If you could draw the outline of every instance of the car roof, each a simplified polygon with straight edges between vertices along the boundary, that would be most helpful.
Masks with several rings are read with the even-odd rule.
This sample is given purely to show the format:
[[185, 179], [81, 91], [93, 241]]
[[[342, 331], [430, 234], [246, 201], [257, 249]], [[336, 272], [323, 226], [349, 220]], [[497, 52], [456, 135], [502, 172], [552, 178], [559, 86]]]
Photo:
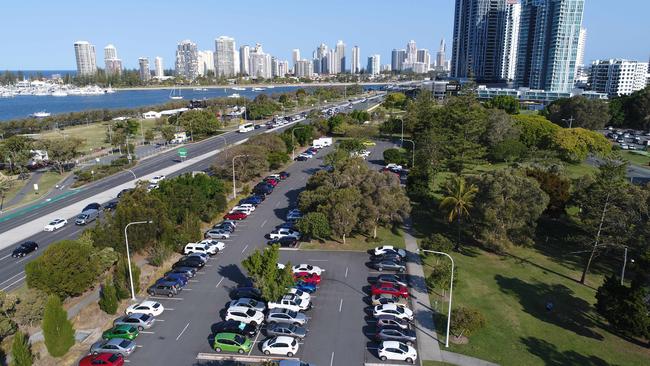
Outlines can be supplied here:
[[399, 348], [400, 345], [404, 343], [397, 341], [384, 341], [383, 340], [382, 345], [384, 348]]
[[385, 304], [377, 305], [377, 307], [382, 309], [385, 310], [395, 310], [399, 307], [396, 304], [392, 303], [387, 303], [389, 304]]
[[155, 305], [158, 304], [158, 303], [154, 301], [147, 300], [145, 301], [144, 301], [139, 304], [134, 304], [137, 306], [150, 306], [150, 307]]
[[286, 343], [291, 344], [294, 340], [295, 338], [288, 336], [276, 336], [275, 339], [276, 342]]
[[254, 310], [257, 314], [259, 311], [252, 309], [248, 307], [237, 305], [235, 305], [228, 308], [228, 312], [233, 311], [241, 311], [246, 312], [250, 310]]
[[216, 333], [215, 338], [225, 339], [229, 339], [231, 340], [240, 335], [230, 332], [221, 332], [217, 334]]

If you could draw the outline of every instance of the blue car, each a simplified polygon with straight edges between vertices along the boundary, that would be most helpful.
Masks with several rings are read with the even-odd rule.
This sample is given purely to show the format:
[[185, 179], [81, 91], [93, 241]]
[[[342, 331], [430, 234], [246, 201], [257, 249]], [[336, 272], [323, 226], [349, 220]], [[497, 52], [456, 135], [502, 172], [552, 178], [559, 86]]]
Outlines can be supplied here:
[[186, 284], [189, 280], [189, 275], [185, 273], [173, 272], [169, 272], [163, 276], [166, 278], [174, 279], [178, 279]]
[[183, 275], [173, 275], [169, 275], [161, 278], [156, 281], [156, 283], [169, 282], [173, 283], [179, 287], [183, 287], [187, 285], [188, 281]]
[[300, 290], [312, 294], [310, 293], [314, 293], [316, 290], [316, 286], [315, 284], [307, 283], [303, 281], [297, 281], [295, 287]]
[[250, 196], [248, 197], [243, 199], [239, 201], [239, 204], [251, 204], [255, 206], [259, 205], [263, 200], [264, 199], [259, 196]]

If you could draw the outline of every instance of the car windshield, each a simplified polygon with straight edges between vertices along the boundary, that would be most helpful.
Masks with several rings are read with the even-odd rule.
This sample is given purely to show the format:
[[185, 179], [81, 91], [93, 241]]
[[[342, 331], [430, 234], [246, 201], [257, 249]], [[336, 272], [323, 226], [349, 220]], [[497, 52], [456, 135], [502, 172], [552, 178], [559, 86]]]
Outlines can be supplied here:
[[407, 352], [408, 351], [408, 347], [404, 344], [403, 343], [399, 343], [399, 349], [404, 352]]
[[55, 221], [50, 222], [49, 225], [54, 225], [58, 223], [59, 222], [55, 220]]
[[158, 308], [162, 305], [158, 303], [155, 303], [153, 306], [153, 308], [157, 309]]
[[249, 305], [250, 305], [254, 307], [256, 307], [258, 304], [259, 303], [255, 300], [251, 299], [248, 301]]
[[124, 341], [120, 342], [119, 346], [122, 348], [127, 348], [129, 346], [130, 342], [131, 341], [126, 340], [122, 340]]
[[256, 311], [252, 309], [248, 309], [246, 313], [246, 315], [250, 317], [255, 315]]
[[234, 337], [234, 341], [238, 344], [240, 344], [240, 345], [244, 343], [246, 339], [242, 336], [241, 335], [237, 335]]
[[148, 315], [142, 314], [144, 315], [140, 316], [140, 320], [144, 322], [148, 321], [150, 318], [150, 316]]
[[238, 326], [238, 329], [243, 330], [245, 329], [246, 325], [245, 323], [241, 322], [240, 322]]
[[295, 311], [288, 311], [286, 312], [290, 317], [295, 318], [297, 316], [297, 312]]

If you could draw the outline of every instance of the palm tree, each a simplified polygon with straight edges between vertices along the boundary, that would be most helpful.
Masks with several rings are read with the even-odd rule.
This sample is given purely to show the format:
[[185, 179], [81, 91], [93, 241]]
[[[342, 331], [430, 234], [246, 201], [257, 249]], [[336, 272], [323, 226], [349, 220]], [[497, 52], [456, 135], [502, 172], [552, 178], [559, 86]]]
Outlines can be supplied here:
[[455, 247], [455, 251], [459, 249], [461, 240], [461, 221], [462, 217], [470, 217], [469, 209], [472, 207], [474, 198], [478, 192], [478, 188], [473, 184], [468, 185], [462, 176], [456, 176], [449, 179], [444, 186], [445, 196], [439, 205], [440, 209], [447, 211], [448, 222], [451, 223], [456, 219], [458, 230], [458, 240]]

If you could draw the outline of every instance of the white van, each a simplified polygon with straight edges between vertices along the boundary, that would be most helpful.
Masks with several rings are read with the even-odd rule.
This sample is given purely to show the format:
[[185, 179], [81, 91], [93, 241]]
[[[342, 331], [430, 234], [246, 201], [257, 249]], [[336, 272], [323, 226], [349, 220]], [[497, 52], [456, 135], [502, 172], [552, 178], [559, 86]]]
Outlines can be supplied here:
[[199, 253], [204, 254], [213, 255], [217, 253], [217, 248], [213, 246], [211, 246], [206, 243], [189, 243], [185, 246], [184, 250], [184, 254], [186, 255], [194, 253]]
[[252, 123], [246, 123], [244, 124], [239, 126], [239, 131], [240, 133], [244, 133], [249, 132], [254, 130], [254, 124]]
[[317, 148], [328, 147], [326, 146], [331, 146], [333, 142], [333, 139], [330, 137], [320, 137], [322, 138], [314, 139], [312, 145]]

